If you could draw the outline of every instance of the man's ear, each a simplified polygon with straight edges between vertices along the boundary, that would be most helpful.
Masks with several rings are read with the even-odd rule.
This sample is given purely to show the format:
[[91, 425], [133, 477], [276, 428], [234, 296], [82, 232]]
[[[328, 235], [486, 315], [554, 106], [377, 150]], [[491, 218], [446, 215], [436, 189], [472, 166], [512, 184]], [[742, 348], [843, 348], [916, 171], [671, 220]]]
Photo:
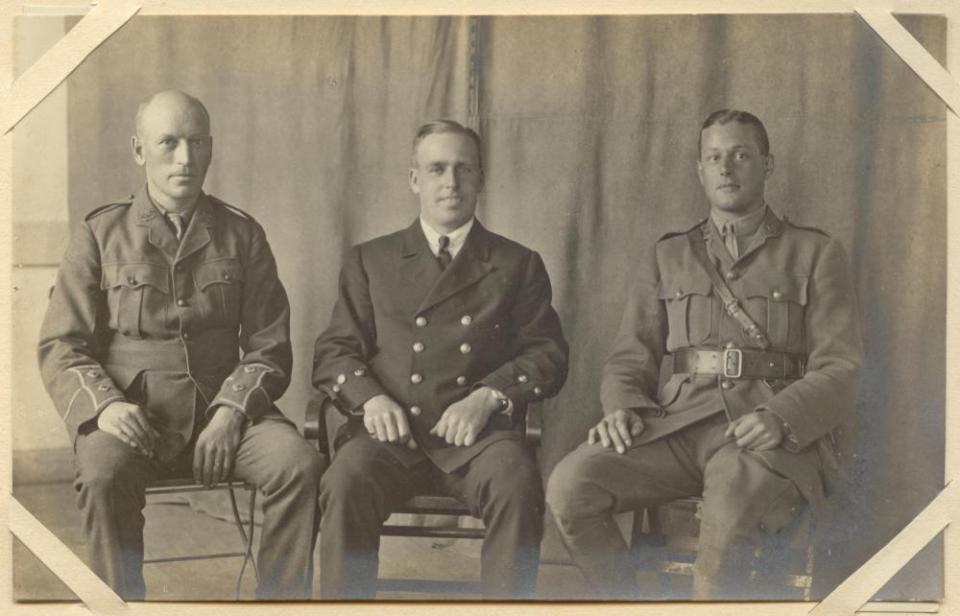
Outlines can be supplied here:
[[143, 145], [140, 139], [137, 135], [131, 136], [131, 146], [134, 159], [138, 166], [142, 166], [146, 163], [143, 154]]
[[774, 155], [772, 154], [768, 154], [765, 161], [765, 179], [770, 177], [773, 174], [775, 166]]
[[416, 168], [411, 168], [409, 172], [408, 180], [408, 184], [411, 190], [414, 194], [419, 195], [420, 193], [418, 171]]
[[703, 172], [703, 168], [702, 163], [698, 160], [696, 164], [697, 168], [697, 173], [699, 181], [702, 187], [704, 185]]

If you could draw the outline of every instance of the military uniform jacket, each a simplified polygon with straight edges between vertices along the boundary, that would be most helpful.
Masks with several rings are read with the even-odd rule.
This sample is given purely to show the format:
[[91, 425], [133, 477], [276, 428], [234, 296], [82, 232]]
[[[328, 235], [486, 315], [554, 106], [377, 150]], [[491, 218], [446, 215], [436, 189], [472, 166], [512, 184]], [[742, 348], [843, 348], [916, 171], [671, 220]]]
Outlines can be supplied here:
[[419, 449], [412, 451], [401, 445], [388, 445], [397, 457], [407, 466], [426, 457], [447, 473], [469, 461], [491, 443], [504, 438], [520, 438], [517, 431], [493, 417], [473, 447], [455, 447], [428, 433], [448, 406], [484, 383], [511, 398], [516, 414], [522, 413], [526, 403], [556, 394], [567, 376], [567, 346], [557, 314], [551, 306], [552, 287], [539, 254], [487, 230], [476, 220], [459, 253], [444, 271], [429, 248], [418, 219], [408, 228], [353, 247], [345, 258], [339, 282], [339, 296], [328, 327], [316, 340], [313, 384], [338, 402], [338, 407], [354, 416], [340, 431], [342, 439], [362, 430], [362, 404], [373, 396], [385, 393], [403, 407]]
[[205, 412], [219, 405], [233, 406], [255, 422], [266, 414], [279, 414], [273, 403], [287, 388], [292, 360], [289, 332], [289, 305], [262, 228], [246, 214], [207, 195], [202, 195], [181, 241], [142, 188], [131, 200], [102, 207], [89, 214], [73, 236], [62, 264], [41, 331], [39, 358], [43, 380], [73, 440], [80, 430], [93, 430], [92, 422], [111, 401], [128, 400], [142, 405], [161, 436], [158, 452], [162, 459], [170, 459], [187, 444], [196, 420], [203, 421]]
[[767, 333], [771, 350], [806, 355], [806, 371], [802, 378], [793, 380], [729, 379], [715, 375], [674, 373], [657, 394], [660, 366], [665, 354], [686, 348], [758, 348], [727, 313], [691, 248], [687, 233], [669, 234], [656, 243], [653, 267], [642, 270], [630, 295], [613, 347], [602, 374], [601, 401], [606, 415], [622, 408], [641, 409], [647, 428], [634, 442], [640, 446], [721, 411], [731, 420], [764, 406], [784, 420], [793, 435], [772, 451], [756, 452], [772, 469], [793, 479], [809, 501], [816, 503], [823, 497], [822, 481], [829, 450], [820, 442], [854, 410], [858, 393], [861, 350], [859, 319], [845, 255], [840, 243], [817, 230], [798, 227], [780, 219], [769, 208], [761, 225], [736, 261], [731, 257], [710, 220], [699, 223], [708, 253], [750, 317]]

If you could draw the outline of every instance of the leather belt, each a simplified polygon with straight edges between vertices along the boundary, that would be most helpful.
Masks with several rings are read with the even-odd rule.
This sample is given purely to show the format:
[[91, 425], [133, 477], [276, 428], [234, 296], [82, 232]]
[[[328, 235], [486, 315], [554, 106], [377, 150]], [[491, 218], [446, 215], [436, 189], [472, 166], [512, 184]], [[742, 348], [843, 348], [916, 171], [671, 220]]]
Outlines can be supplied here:
[[806, 356], [801, 354], [733, 348], [721, 349], [708, 349], [689, 348], [678, 350], [672, 354], [674, 363], [673, 373], [689, 373], [713, 375], [720, 375], [726, 378], [762, 379], [800, 379], [805, 373]]

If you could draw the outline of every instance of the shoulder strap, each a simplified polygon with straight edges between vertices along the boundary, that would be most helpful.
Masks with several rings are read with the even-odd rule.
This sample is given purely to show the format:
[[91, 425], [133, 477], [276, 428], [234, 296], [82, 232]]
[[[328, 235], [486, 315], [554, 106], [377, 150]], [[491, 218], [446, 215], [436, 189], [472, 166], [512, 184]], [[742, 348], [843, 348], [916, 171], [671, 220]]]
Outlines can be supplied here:
[[764, 331], [743, 309], [738, 299], [732, 292], [708, 255], [701, 227], [698, 227], [687, 234], [689, 244], [694, 255], [701, 266], [710, 279], [713, 286], [722, 301], [727, 312], [741, 327], [754, 342], [764, 350], [770, 347], [770, 343]]

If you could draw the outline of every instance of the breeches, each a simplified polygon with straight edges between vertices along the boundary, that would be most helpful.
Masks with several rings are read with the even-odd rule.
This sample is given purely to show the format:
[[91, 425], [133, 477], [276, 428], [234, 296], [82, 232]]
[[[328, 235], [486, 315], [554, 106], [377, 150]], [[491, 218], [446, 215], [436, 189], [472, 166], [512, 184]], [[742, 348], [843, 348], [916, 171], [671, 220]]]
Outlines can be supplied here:
[[[256, 597], [263, 599], [301, 599], [310, 597], [313, 573], [313, 553], [318, 523], [316, 506], [317, 488], [324, 464], [317, 452], [285, 421], [266, 419], [246, 429], [235, 457], [233, 478], [256, 486], [262, 497], [264, 517], [257, 563], [261, 575]], [[162, 464], [146, 457], [108, 433], [97, 430], [78, 437], [76, 443], [76, 478], [74, 483], [90, 567], [122, 597], [137, 600], [145, 597], [143, 570], [143, 540], [145, 488], [154, 479], [174, 469], [189, 477], [193, 450], [192, 444], [169, 464]]]
[[605, 597], [632, 597], [635, 592], [627, 548], [612, 517], [616, 513], [661, 505], [683, 497], [702, 496], [703, 502], [694, 590], [698, 598], [722, 598], [739, 594], [749, 569], [746, 561], [765, 532], [777, 532], [792, 521], [804, 500], [792, 481], [770, 470], [759, 457], [737, 446], [733, 439], [723, 435], [728, 423], [721, 413], [659, 440], [618, 453], [614, 450], [584, 443], [560, 462], [549, 479], [546, 500], [572, 557], [596, 592]]
[[543, 529], [543, 495], [540, 477], [531, 453], [517, 440], [503, 440], [493, 443], [467, 464], [452, 473], [444, 473], [427, 460], [408, 468], [402, 465], [388, 449], [399, 445], [383, 444], [362, 433], [339, 448], [329, 469], [322, 479], [320, 488], [321, 530], [321, 596], [325, 599], [362, 599], [375, 597], [379, 563], [378, 556], [381, 526], [398, 506], [416, 494], [450, 494], [465, 503], [473, 515], [484, 520], [486, 534], [481, 553], [481, 575], [484, 598], [528, 598], [534, 596], [539, 560], [539, 552]]

